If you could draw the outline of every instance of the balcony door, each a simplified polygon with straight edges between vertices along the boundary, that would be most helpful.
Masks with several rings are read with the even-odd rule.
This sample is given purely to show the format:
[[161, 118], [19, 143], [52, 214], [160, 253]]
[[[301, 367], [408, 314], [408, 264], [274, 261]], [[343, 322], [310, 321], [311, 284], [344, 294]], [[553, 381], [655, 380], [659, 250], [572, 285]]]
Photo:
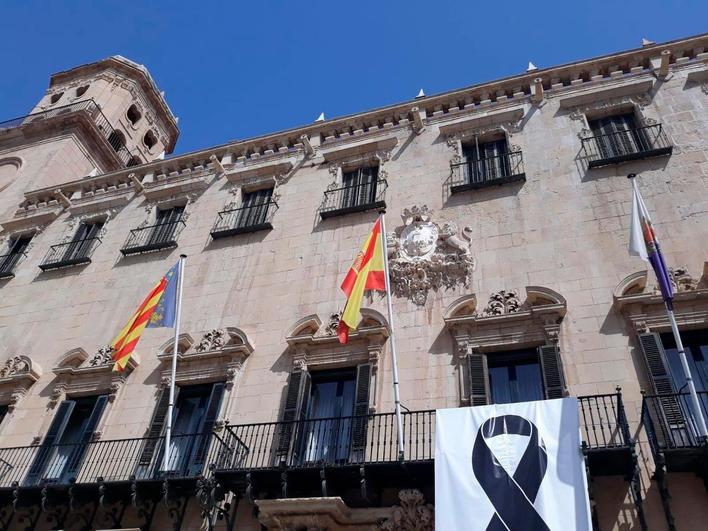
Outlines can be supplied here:
[[239, 211], [238, 217], [236, 221], [236, 228], [252, 227], [264, 224], [267, 220], [268, 211], [273, 191], [272, 187], [255, 191], [243, 193], [242, 207]]
[[81, 223], [73, 237], [71, 242], [67, 245], [63, 255], [62, 262], [77, 260], [87, 257], [90, 253], [95, 241], [99, 234], [103, 226], [103, 222], [96, 222], [92, 223]]
[[648, 141], [642, 130], [637, 127], [636, 119], [634, 113], [627, 113], [588, 121], [590, 128], [595, 136], [596, 146], [601, 158], [607, 159], [629, 155], [650, 149]]
[[545, 398], [542, 373], [538, 354], [536, 349], [526, 349], [507, 353], [492, 354], [488, 356], [488, 365], [491, 402], [497, 404], [542, 400]]
[[94, 481], [102, 474], [99, 462], [93, 463], [94, 470], [80, 471], [81, 465], [85, 456], [89, 450], [89, 446], [109, 398], [105, 395], [64, 400], [58, 407], [57, 411], [43, 442], [37, 450], [26, 479], [26, 485], [34, 485], [40, 482], [65, 484], [78, 477], [80, 472], [87, 481]]
[[378, 173], [378, 166], [371, 166], [343, 172], [343, 186], [341, 204], [341, 208], [351, 208], [371, 204], [376, 202], [376, 192]]
[[465, 177], [469, 183], [475, 183], [504, 178], [511, 175], [511, 171], [508, 153], [508, 146], [506, 138], [496, 140], [483, 142], [476, 141], [472, 144], [467, 144], [463, 145], [463, 152], [467, 164]]
[[180, 222], [184, 211], [184, 206], [178, 206], [168, 209], [158, 209], [157, 212], [156, 222], [152, 229], [149, 237], [148, 244], [158, 244], [171, 241], [174, 237], [178, 223]]
[[25, 252], [33, 236], [18, 236], [10, 240], [8, 251], [6, 255], [0, 257], [0, 276], [1, 278], [3, 273], [11, 273]]

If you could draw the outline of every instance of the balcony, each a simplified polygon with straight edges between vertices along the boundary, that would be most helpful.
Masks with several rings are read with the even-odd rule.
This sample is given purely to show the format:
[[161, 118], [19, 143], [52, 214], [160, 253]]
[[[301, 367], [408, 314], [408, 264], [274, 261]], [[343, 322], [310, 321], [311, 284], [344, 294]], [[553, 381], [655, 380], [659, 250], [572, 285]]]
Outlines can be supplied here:
[[587, 162], [589, 168], [594, 168], [636, 160], [671, 155], [673, 148], [662, 128], [662, 124], [656, 124], [604, 134], [595, 134], [582, 139], [582, 156]]
[[47, 254], [42, 262], [39, 266], [42, 271], [87, 264], [91, 263], [91, 256], [95, 248], [102, 241], [97, 237], [93, 237], [51, 246]]
[[[699, 436], [690, 395], [687, 392], [661, 395], [644, 395], [642, 407], [642, 422], [646, 430], [655, 462], [665, 465], [668, 472], [694, 472], [702, 476], [704, 480], [708, 479], [708, 442]], [[698, 392], [700, 406], [705, 419], [708, 418], [708, 391]]]
[[23, 252], [17, 252], [4, 255], [0, 255], [0, 279], [14, 278], [14, 269], [22, 259], [26, 258], [26, 254]]
[[251, 205], [219, 212], [218, 217], [211, 231], [211, 236], [215, 239], [227, 237], [234, 235], [272, 229], [272, 218], [278, 207], [277, 203], [272, 200], [261, 204]]
[[320, 215], [322, 219], [358, 212], [375, 209], [385, 208], [385, 192], [387, 188], [387, 182], [384, 178], [378, 180], [350, 186], [345, 186], [325, 191], [324, 199], [320, 207]]
[[522, 151], [515, 151], [491, 157], [470, 160], [455, 164], [451, 164], [452, 176], [449, 182], [451, 194], [472, 190], [475, 190], [491, 186], [507, 184], [513, 182], [522, 182], [526, 180], [524, 169]]
[[72, 103], [64, 106], [58, 107], [6, 121], [0, 123], [0, 132], [31, 124], [34, 125], [61, 116], [67, 116], [74, 113], [84, 113], [95, 126], [113, 150], [120, 161], [123, 167], [135, 165], [138, 160], [127, 148], [119, 135], [102, 112], [98, 104], [92, 98]]
[[183, 220], [174, 222], [157, 224], [131, 230], [131, 232], [121, 251], [124, 256], [168, 249], [177, 247], [177, 237], [186, 224]]

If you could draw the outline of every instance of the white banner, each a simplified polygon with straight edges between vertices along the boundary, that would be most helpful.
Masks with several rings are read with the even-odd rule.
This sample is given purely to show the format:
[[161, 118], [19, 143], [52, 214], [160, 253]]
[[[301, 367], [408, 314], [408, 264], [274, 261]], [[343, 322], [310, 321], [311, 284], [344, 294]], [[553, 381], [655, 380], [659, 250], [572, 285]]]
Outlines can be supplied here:
[[588, 531], [592, 529], [586, 477], [579, 430], [578, 402], [574, 397], [563, 399], [437, 410], [436, 417], [435, 486], [435, 523], [438, 531]]

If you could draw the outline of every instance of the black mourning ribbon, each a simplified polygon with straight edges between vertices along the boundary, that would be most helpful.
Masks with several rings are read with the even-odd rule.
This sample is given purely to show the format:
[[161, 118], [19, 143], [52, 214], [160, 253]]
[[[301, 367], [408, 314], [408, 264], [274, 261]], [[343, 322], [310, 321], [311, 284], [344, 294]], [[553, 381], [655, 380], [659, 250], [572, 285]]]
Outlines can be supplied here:
[[[472, 463], [473, 471], [482, 488], [494, 507], [495, 513], [485, 531], [551, 531], [533, 505], [547, 468], [547, 456], [544, 443], [539, 437], [537, 427], [530, 421], [515, 414], [489, 418], [483, 423], [477, 434], [472, 453]], [[529, 441], [525, 451], [512, 477], [506, 471], [496, 458], [488, 446], [486, 440], [501, 434], [511, 434], [529, 436]]]

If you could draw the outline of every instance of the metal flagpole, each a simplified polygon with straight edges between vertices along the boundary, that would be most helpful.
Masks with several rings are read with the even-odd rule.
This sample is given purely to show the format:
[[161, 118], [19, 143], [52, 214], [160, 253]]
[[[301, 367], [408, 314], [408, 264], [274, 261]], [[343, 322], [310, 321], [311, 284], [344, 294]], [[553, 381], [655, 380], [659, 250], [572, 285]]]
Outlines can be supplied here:
[[397, 357], [396, 344], [395, 340], [393, 311], [390, 284], [388, 257], [386, 242], [385, 211], [380, 211], [381, 229], [381, 243], [383, 255], [386, 292], [391, 345], [393, 372], [393, 380], [395, 407], [395, 411], [397, 426], [399, 460], [403, 460], [404, 456], [404, 438], [403, 423], [401, 411]]
[[163, 465], [163, 470], [169, 470], [171, 442], [172, 422], [174, 403], [176, 373], [179, 342], [182, 296], [183, 292], [184, 270], [186, 255], [181, 253], [179, 263], [178, 290], [176, 304], [173, 351], [170, 383], [169, 398], [166, 423], [164, 456]]
[[695, 413], [695, 419], [697, 423], [700, 437], [705, 439], [708, 438], [708, 431], [698, 395], [697, 394], [695, 386], [687, 360], [686, 355], [677, 324], [674, 313], [670, 306], [667, 303], [666, 307], [670, 322], [673, 335], [677, 348], [680, 360]]

